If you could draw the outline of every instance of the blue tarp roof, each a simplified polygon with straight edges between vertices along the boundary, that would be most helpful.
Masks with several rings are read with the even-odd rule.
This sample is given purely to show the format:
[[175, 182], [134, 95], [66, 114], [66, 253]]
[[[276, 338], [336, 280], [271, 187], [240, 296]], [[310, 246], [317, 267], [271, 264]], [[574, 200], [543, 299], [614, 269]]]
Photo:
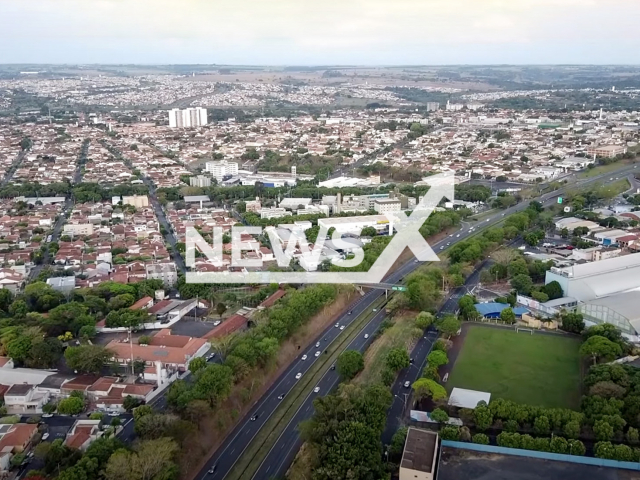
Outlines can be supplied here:
[[[476, 310], [483, 316], [499, 316], [503, 309], [511, 307], [510, 305], [501, 303], [493, 302], [487, 303], [481, 303], [475, 304]], [[521, 316], [521, 315], [529, 312], [529, 310], [523, 307], [514, 307], [513, 310], [516, 316]]]

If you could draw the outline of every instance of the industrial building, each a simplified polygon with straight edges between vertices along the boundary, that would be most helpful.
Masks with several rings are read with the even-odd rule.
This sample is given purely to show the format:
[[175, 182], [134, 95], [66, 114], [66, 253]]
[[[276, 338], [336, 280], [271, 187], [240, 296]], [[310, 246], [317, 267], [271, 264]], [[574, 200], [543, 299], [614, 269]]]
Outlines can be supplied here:
[[438, 434], [434, 432], [410, 427], [408, 430], [399, 471], [399, 480], [432, 480], [435, 476], [437, 458], [438, 440]]
[[612, 324], [625, 334], [634, 337], [640, 333], [640, 291], [633, 291], [593, 300], [579, 305], [578, 310], [584, 317], [585, 322], [590, 322], [595, 324], [602, 323], [607, 323]]
[[337, 232], [346, 233], [352, 233], [359, 234], [362, 229], [366, 227], [374, 227], [376, 230], [381, 231], [387, 230], [390, 226], [389, 218], [385, 215], [367, 215], [365, 216], [344, 217], [326, 218], [322, 218], [318, 220], [318, 225], [327, 229], [335, 228]]
[[636, 289], [640, 289], [640, 254], [633, 254], [598, 261], [561, 268], [552, 267], [546, 274], [545, 284], [556, 280], [562, 288], [565, 296], [572, 297], [581, 302], [585, 302]]

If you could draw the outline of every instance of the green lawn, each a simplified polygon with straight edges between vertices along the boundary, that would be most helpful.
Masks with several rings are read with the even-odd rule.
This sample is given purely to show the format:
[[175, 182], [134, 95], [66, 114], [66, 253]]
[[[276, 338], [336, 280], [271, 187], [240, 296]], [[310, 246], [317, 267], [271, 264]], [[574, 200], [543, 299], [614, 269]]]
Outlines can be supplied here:
[[463, 345], [446, 385], [449, 392], [453, 387], [457, 387], [491, 392], [492, 398], [503, 398], [526, 404], [554, 407], [578, 408], [580, 396], [580, 372], [579, 341], [573, 338], [524, 332], [517, 333], [513, 330], [501, 329], [478, 326], [470, 326]]

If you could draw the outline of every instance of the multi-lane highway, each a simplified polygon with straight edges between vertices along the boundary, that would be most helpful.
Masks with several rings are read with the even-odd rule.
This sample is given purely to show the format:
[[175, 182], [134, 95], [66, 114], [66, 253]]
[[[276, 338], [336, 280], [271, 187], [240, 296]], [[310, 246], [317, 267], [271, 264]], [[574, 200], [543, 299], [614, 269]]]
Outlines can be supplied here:
[[[195, 478], [206, 480], [223, 480], [262, 427], [277, 408], [283, 395], [287, 395], [296, 383], [296, 375], [305, 373], [317, 359], [314, 352], [323, 350], [340, 335], [342, 330], [331, 325], [317, 337], [320, 347], [316, 348], [315, 343], [300, 354], [237, 426], [222, 447], [217, 450]], [[336, 371], [329, 370], [317, 385], [320, 391], [310, 393], [303, 404], [269, 452], [253, 479], [264, 480], [283, 475], [294, 457], [300, 442], [297, 430], [299, 422], [308, 418], [313, 414], [313, 400], [320, 395], [326, 395], [339, 382]], [[404, 399], [398, 386], [417, 378], [435, 337], [435, 333], [429, 332], [419, 341], [412, 354], [416, 366], [401, 374], [393, 389], [396, 398], [390, 412], [390, 417], [398, 417], [397, 410], [404, 408]], [[460, 230], [432, 246], [436, 253], [467, 238], [479, 230], [503, 220], [505, 216], [524, 210], [529, 202], [523, 202], [501, 212], [497, 212], [478, 222], [467, 223]], [[381, 291], [370, 291], [350, 307], [351, 315], [347, 312], [337, 321], [341, 325], [348, 325], [362, 313], [371, 311], [373, 303], [385, 294]], [[374, 333], [385, 318], [385, 314], [381, 311], [374, 316], [347, 348], [364, 351], [373, 337]], [[637, 169], [632, 165], [608, 173], [577, 181], [576, 185], [583, 186], [610, 178], [634, 173]], [[398, 283], [421, 264], [416, 261], [410, 261], [386, 277], [384, 283]], [[546, 204], [554, 203], [564, 192], [564, 188], [540, 196], [538, 200]], [[445, 311], [455, 310], [457, 299], [451, 298], [444, 306]], [[307, 356], [307, 360], [302, 360], [303, 355]], [[368, 339], [364, 338], [365, 333], [369, 335]]]

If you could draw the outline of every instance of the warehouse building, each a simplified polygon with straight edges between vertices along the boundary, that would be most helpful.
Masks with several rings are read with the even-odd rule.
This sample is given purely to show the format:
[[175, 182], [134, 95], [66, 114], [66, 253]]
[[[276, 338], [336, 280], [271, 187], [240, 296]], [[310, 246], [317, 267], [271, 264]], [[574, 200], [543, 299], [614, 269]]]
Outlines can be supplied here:
[[577, 310], [583, 315], [585, 322], [596, 324], [605, 323], [614, 324], [620, 331], [629, 336], [634, 337], [640, 334], [640, 291], [632, 291], [594, 300], [581, 304]]
[[572, 297], [583, 303], [640, 288], [640, 254], [632, 254], [569, 267], [559, 268], [554, 267], [546, 273], [545, 284], [556, 280], [562, 288], [565, 296]]

